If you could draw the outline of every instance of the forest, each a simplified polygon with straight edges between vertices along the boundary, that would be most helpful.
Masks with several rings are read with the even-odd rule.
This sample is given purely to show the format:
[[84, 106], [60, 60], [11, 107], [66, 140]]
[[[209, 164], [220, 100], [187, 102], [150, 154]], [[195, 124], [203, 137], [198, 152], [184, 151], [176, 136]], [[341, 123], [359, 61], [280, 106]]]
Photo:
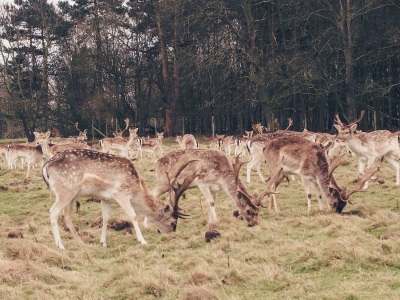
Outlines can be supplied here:
[[101, 137], [124, 125], [124, 119], [129, 118], [132, 126], [138, 127], [140, 136], [162, 131], [168, 136], [185, 133], [210, 136], [214, 119], [217, 133], [241, 134], [258, 121], [271, 130], [287, 126], [289, 117], [293, 119], [293, 129], [336, 133], [333, 127], [335, 114], [348, 123], [355, 121], [364, 109], [367, 113], [358, 126], [364, 131], [383, 129], [395, 131], [400, 129], [400, 55], [400, 0], [394, 0], [165, 0], [90, 0], [60, 1], [55, 5], [44, 0], [17, 0], [0, 6], [0, 137], [34, 139], [34, 132], [56, 128], [65, 137], [77, 134], [74, 124], [78, 121], [80, 130], [89, 129], [88, 136]]

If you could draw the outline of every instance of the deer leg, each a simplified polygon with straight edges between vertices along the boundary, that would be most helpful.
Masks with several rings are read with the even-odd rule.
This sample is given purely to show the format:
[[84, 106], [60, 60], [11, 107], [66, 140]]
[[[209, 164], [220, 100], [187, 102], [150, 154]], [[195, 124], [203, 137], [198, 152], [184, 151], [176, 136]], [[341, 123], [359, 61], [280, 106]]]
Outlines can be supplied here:
[[216, 222], [218, 221], [215, 209], [215, 197], [216, 193], [211, 191], [208, 187], [199, 186], [199, 188], [201, 192], [204, 196], [206, 198], [206, 202], [209, 204], [210, 208], [209, 218], [209, 222]]
[[[273, 211], [273, 205], [275, 208], [275, 212], [279, 214], [281, 212], [279, 208], [277, 203], [277, 199], [276, 194], [271, 194], [270, 197], [270, 201], [268, 209], [269, 209], [269, 213]], [[284, 177], [282, 173], [276, 180], [274, 183], [271, 183], [271, 191], [275, 192], [277, 188], [283, 179]], [[274, 174], [274, 172], [272, 172], [270, 173]]]
[[309, 179], [302, 176], [301, 178], [304, 186], [307, 197], [308, 209], [308, 215], [310, 214], [311, 210], [311, 196], [312, 198], [311, 191], [310, 181]]
[[53, 206], [51, 207], [50, 212], [50, 219], [54, 237], [55, 239], [56, 246], [60, 249], [65, 249], [65, 248], [62, 243], [58, 226], [58, 216], [71, 201], [72, 203], [75, 196], [75, 193], [69, 193], [67, 192], [62, 194], [58, 193], [56, 195], [56, 200]]
[[[314, 186], [318, 201], [319, 205], [319, 209], [322, 210], [323, 210], [322, 196], [321, 189], [318, 183], [313, 181]], [[328, 206], [329, 208], [329, 205]]]
[[[360, 174], [364, 175], [365, 174], [364, 171], [365, 167], [367, 164], [367, 163], [366, 159], [361, 158], [360, 160], [359, 158], [359, 166], [358, 170]], [[363, 189], [367, 189], [368, 187], [368, 181], [366, 181], [363, 187]]]
[[384, 159], [395, 168], [396, 172], [396, 185], [398, 185], [400, 184], [399, 169], [399, 163], [394, 159], [393, 158], [391, 154], [388, 154], [384, 156]]
[[258, 173], [262, 182], [265, 183], [265, 181], [262, 175], [260, 170], [261, 164], [263, 157], [257, 157], [253, 155], [251, 160], [247, 165], [247, 182], [250, 183], [250, 174], [253, 167], [256, 166], [257, 170]]
[[83, 242], [77, 233], [73, 224], [71, 214], [74, 201], [72, 201], [68, 203], [64, 210], [64, 217], [66, 224], [68, 227], [73, 237], [78, 243], [83, 244]]
[[[143, 237], [137, 221], [136, 218], [136, 214], [130, 203], [129, 197], [123, 196], [125, 197], [121, 197], [115, 196], [114, 198], [123, 210], [128, 216], [131, 220], [134, 227], [135, 231], [138, 241], [142, 244], [147, 244]], [[104, 222], [103, 225], [104, 227]]]
[[103, 222], [102, 229], [102, 233], [100, 241], [101, 246], [106, 247], [107, 247], [106, 241], [106, 237], [108, 222], [110, 218], [111, 203], [105, 201], [101, 201], [102, 212]]

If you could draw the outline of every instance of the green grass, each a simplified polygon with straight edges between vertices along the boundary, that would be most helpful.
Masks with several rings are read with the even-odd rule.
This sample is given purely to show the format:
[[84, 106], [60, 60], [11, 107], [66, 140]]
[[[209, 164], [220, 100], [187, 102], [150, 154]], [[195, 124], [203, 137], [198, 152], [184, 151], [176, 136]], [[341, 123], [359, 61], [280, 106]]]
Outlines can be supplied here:
[[[391, 166], [383, 164], [377, 175], [386, 181], [383, 185], [371, 182], [367, 192], [353, 194], [354, 206], [347, 205], [341, 215], [319, 210], [317, 200], [313, 198], [311, 216], [307, 216], [307, 200], [299, 178], [279, 187], [278, 202], [282, 213], [278, 215], [262, 209], [258, 226], [248, 228], [244, 222], [233, 218], [232, 213], [235, 208], [231, 200], [221, 193], [217, 195], [216, 206], [219, 222], [215, 226], [222, 236], [208, 244], [203, 236], [208, 229], [208, 207], [198, 189], [186, 192], [187, 197], [180, 200], [180, 205], [192, 218], [178, 221], [177, 233], [159, 234], [154, 226], [141, 231], [149, 245], [139, 245], [135, 235], [126, 235], [121, 231], [108, 230], [107, 239], [108, 249], [98, 245], [102, 229], [90, 227], [91, 222], [101, 214], [100, 204], [82, 199], [81, 212], [73, 214], [74, 223], [83, 231], [91, 233], [94, 237], [85, 236], [83, 246], [77, 244], [70, 234], [61, 229], [62, 238], [66, 251], [56, 249], [50, 226], [49, 210], [53, 202], [41, 177], [40, 168], [34, 169], [28, 183], [23, 183], [26, 170], [11, 170], [1, 161], [0, 209], [0, 299], [153, 299], [159, 297], [165, 299], [373, 299], [379, 297], [383, 299], [400, 299], [400, 256], [399, 239], [379, 240], [388, 232], [400, 233], [400, 217], [397, 201], [398, 189], [395, 185], [395, 173]], [[352, 157], [349, 163], [336, 169], [335, 176], [341, 185], [348, 184], [350, 189], [356, 187], [357, 163]], [[155, 187], [154, 159], [142, 159], [134, 163], [139, 172], [151, 189]], [[246, 185], [251, 192], [255, 189], [261, 191], [265, 188], [253, 170], [251, 183]], [[112, 206], [112, 218], [128, 219], [119, 207]], [[24, 239], [8, 239], [7, 235], [12, 229], [23, 232]], [[178, 149], [179, 145], [169, 140], [164, 140], [164, 152]], [[241, 179], [246, 180], [245, 164], [241, 171]], [[263, 163], [262, 172], [267, 175], [267, 166]], [[139, 215], [139, 225], [144, 217]], [[207, 148], [205, 141], [201, 147]], [[64, 223], [60, 216], [60, 226]]]

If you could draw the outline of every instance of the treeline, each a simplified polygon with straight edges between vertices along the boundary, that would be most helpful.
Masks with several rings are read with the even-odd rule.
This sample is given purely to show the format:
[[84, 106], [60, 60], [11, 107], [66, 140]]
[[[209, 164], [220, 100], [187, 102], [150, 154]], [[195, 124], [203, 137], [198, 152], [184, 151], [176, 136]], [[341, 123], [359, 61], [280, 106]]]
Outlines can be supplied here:
[[271, 1], [239, 0], [139, 0], [76, 0], [74, 4], [60, 1], [56, 7], [43, 0], [16, 0], [14, 4], [3, 5], [0, 10], [1, 49], [0, 68], [1, 134], [15, 130], [16, 120], [26, 137], [33, 141], [33, 131], [57, 128], [63, 136], [73, 135], [77, 133], [73, 126], [78, 120], [80, 129], [95, 127], [102, 133], [115, 129], [116, 122], [120, 127], [127, 116], [143, 135], [158, 120], [158, 129], [172, 136], [184, 130], [199, 134], [210, 133], [213, 115], [219, 132], [240, 133], [251, 128], [252, 124], [259, 122], [273, 130], [276, 122], [286, 128], [290, 116], [294, 121], [293, 130], [331, 131], [335, 113], [348, 122], [356, 120], [362, 110], [368, 111], [360, 125], [363, 130], [382, 129], [398, 130], [400, 117], [399, 57], [400, 41], [400, 0], [275, 0]]

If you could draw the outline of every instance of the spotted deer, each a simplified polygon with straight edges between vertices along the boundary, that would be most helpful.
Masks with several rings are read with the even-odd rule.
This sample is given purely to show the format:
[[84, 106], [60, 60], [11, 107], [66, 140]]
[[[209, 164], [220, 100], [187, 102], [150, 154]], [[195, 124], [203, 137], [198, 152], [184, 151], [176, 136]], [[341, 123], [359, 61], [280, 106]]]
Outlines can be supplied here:
[[132, 148], [136, 137], [137, 137], [137, 132], [138, 128], [134, 128], [129, 130], [129, 137], [127, 138], [105, 138], [101, 140], [100, 139], [99, 145], [100, 144], [101, 151], [105, 153], [109, 153], [111, 151], [118, 151], [120, 156], [124, 157], [128, 157], [129, 150]]
[[261, 164], [264, 159], [263, 150], [266, 144], [273, 139], [286, 135], [290, 135], [302, 137], [309, 140], [315, 141], [315, 135], [305, 132], [298, 132], [286, 130], [282, 130], [272, 133], [258, 134], [254, 136], [246, 142], [246, 146], [251, 158], [249, 163], [247, 165], [247, 182], [250, 183], [251, 179], [251, 171], [253, 167], [256, 167], [256, 170], [261, 180], [261, 182], [265, 183], [265, 180], [261, 172]]
[[152, 193], [156, 197], [168, 192], [169, 182], [166, 173], [177, 165], [185, 155], [189, 155], [193, 160], [197, 160], [183, 170], [177, 178], [179, 184], [195, 170], [197, 170], [197, 176], [187, 188], [193, 188], [198, 187], [201, 192], [204, 196], [210, 208], [209, 217], [209, 222], [214, 222], [218, 221], [215, 208], [216, 192], [225, 192], [228, 196], [235, 204], [245, 220], [250, 227], [258, 224], [258, 216], [260, 208], [260, 201], [268, 192], [263, 193], [259, 196], [257, 191], [251, 196], [242, 182], [239, 178], [239, 170], [242, 164], [237, 157], [233, 166], [229, 163], [228, 159], [223, 152], [213, 149], [198, 149], [196, 150], [181, 150], [173, 151], [158, 159], [155, 167], [157, 179], [157, 184]]
[[[357, 127], [357, 123], [360, 122], [366, 112], [362, 111], [360, 119], [348, 125], [344, 125], [341, 121], [338, 115], [336, 115], [336, 124], [334, 126], [338, 131], [337, 139], [343, 141], [354, 156], [358, 158], [359, 164], [358, 171], [363, 175], [365, 167], [369, 169], [375, 160], [377, 158], [381, 157], [395, 168], [396, 176], [396, 185], [400, 184], [399, 164], [394, 158], [400, 159], [400, 151], [399, 147], [398, 134], [385, 130], [380, 130], [367, 133], [362, 132], [358, 133], [354, 133]], [[368, 187], [368, 181], [366, 181], [364, 187], [366, 190]]]
[[43, 158], [43, 154], [41, 146], [37, 146], [30, 144], [26, 145], [18, 144], [13, 143], [8, 146], [7, 152], [8, 152], [6, 156], [9, 168], [13, 169], [15, 167], [18, 160], [19, 159], [23, 160], [27, 162], [27, 173], [26, 178], [28, 178], [30, 174], [30, 170], [32, 169], [34, 165], [41, 161]]
[[[175, 206], [166, 205], [154, 196], [129, 159], [96, 151], [86, 150], [68, 150], [59, 153], [49, 160], [42, 169], [42, 176], [50, 190], [54, 193], [56, 200], [50, 211], [51, 225], [57, 248], [65, 249], [62, 243], [58, 227], [58, 216], [63, 210], [66, 223], [72, 235], [77, 242], [82, 243], [82, 241], [76, 232], [72, 222], [71, 213], [74, 199], [81, 197], [95, 197], [101, 199], [103, 222], [102, 232], [100, 242], [102, 246], [106, 247], [106, 238], [107, 224], [110, 218], [111, 203], [119, 205], [129, 217], [134, 227], [137, 238], [140, 243], [147, 244], [137, 223], [135, 210], [145, 215], [147, 219], [155, 224], [161, 233], [167, 233], [175, 231], [178, 218], [182, 218], [186, 216], [178, 211], [178, 199], [175, 198]], [[188, 165], [192, 162], [192, 157], [184, 156], [176, 166], [168, 172], [170, 178], [175, 178]], [[192, 173], [182, 185], [170, 195], [171, 198], [179, 197], [196, 175]]]
[[92, 148], [88, 145], [84, 143], [79, 142], [81, 143], [62, 144], [58, 145], [50, 144], [50, 140], [49, 139], [51, 133], [52, 132], [48, 131], [46, 133], [42, 133], [34, 132], [35, 137], [36, 139], [36, 143], [42, 147], [43, 154], [45, 158], [50, 159], [56, 154], [61, 151], [73, 149], [88, 149]]
[[235, 151], [234, 153], [235, 157], [238, 156], [244, 156], [248, 155], [248, 152], [246, 147], [246, 143], [253, 135], [253, 131], [246, 131], [246, 135], [239, 136], [235, 137], [234, 141], [235, 147]]
[[179, 144], [182, 150], [183, 149], [199, 149], [199, 144], [196, 140], [194, 136], [191, 134], [184, 134], [186, 135], [176, 137], [176, 140]]
[[[308, 208], [308, 215], [311, 211], [311, 182], [314, 185], [318, 200], [320, 209], [323, 209], [321, 193], [323, 193], [326, 199], [329, 209], [333, 209], [340, 214], [347, 203], [351, 204], [350, 197], [353, 193], [361, 191], [362, 185], [380, 169], [378, 167], [370, 168], [364, 176], [359, 180], [360, 186], [346, 195], [347, 187], [340, 188], [333, 175], [333, 171], [346, 160], [345, 153], [340, 156], [335, 157], [329, 165], [323, 146], [297, 136], [289, 135], [270, 140], [266, 145], [263, 152], [272, 176], [267, 188], [270, 192], [275, 192], [277, 187], [285, 176], [290, 175], [300, 175], [307, 196]], [[272, 194], [268, 210], [272, 211], [272, 206], [274, 203], [276, 213], [280, 213], [275, 194]]]
[[[79, 133], [78, 137], [62, 138], [55, 138], [50, 142], [53, 144], [61, 145], [62, 144], [67, 144], [83, 142], [86, 140], [87, 140], [87, 129], [86, 129], [83, 131], [81, 131], [78, 127], [78, 122], [75, 123], [75, 127], [79, 132]], [[54, 132], [54, 129], [53, 130]]]
[[161, 157], [163, 153], [162, 144], [163, 136], [164, 132], [157, 134], [157, 138], [155, 138], [143, 139], [140, 150], [142, 155], [143, 151], [147, 156], [153, 156], [154, 158], [157, 153], [158, 157]]

